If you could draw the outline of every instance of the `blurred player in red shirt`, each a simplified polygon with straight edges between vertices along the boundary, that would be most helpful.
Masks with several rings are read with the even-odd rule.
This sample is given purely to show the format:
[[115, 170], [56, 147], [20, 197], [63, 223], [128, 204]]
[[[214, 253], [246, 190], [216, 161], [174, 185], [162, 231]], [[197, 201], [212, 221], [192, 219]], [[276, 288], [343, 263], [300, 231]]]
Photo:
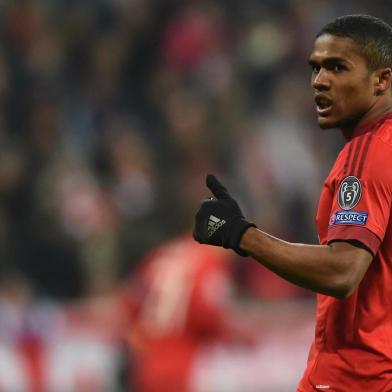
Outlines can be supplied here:
[[216, 342], [240, 341], [245, 344], [248, 339], [252, 339], [252, 332], [236, 314], [232, 299], [233, 285], [230, 269], [230, 254], [217, 248], [201, 247], [192, 240], [189, 234], [175, 238], [152, 251], [140, 264], [140, 269], [133, 274], [127, 288], [127, 310], [131, 309], [129, 340], [131, 349], [134, 353], [133, 383], [137, 392], [183, 392], [191, 390], [190, 380], [195, 359], [200, 349], [204, 346]]
[[312, 71], [311, 84], [314, 93], [319, 125], [322, 129], [339, 128], [347, 140], [323, 187], [317, 214], [317, 228], [321, 245], [309, 245], [289, 243], [270, 236], [245, 220], [239, 206], [214, 176], [207, 176], [207, 185], [215, 197], [203, 202], [196, 216], [194, 236], [199, 242], [231, 248], [243, 256], [250, 255], [272, 271], [291, 282], [318, 293], [316, 336], [310, 352], [307, 368], [297, 392], [324, 391], [344, 392], [352, 391], [391, 392], [392, 388], [392, 226], [391, 218], [392, 190], [392, 28], [379, 19], [364, 15], [352, 15], [339, 18], [324, 27], [317, 36], [309, 60]]

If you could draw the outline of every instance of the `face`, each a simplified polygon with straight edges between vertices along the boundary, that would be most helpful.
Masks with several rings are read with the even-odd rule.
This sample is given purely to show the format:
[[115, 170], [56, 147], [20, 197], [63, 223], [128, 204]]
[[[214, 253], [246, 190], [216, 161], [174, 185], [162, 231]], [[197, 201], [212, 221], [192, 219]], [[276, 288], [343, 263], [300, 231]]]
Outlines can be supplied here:
[[338, 128], [342, 129], [355, 127], [360, 121], [371, 109], [375, 101], [373, 78], [369, 71], [365, 60], [361, 55], [356, 44], [352, 39], [325, 34], [316, 39], [309, 61], [312, 70], [311, 83], [315, 100], [319, 126], [324, 129], [331, 128]]

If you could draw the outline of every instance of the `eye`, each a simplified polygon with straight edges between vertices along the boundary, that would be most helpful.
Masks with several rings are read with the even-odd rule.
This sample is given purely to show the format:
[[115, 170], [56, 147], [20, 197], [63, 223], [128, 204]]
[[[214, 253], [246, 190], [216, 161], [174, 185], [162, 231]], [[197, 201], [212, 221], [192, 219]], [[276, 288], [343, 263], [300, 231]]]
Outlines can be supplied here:
[[339, 64], [335, 64], [332, 68], [333, 72], [338, 73], [344, 71], [346, 69], [343, 65]]
[[311, 66], [311, 70], [313, 74], [318, 74], [320, 70], [321, 67], [319, 65], [315, 64], [314, 64], [312, 65]]

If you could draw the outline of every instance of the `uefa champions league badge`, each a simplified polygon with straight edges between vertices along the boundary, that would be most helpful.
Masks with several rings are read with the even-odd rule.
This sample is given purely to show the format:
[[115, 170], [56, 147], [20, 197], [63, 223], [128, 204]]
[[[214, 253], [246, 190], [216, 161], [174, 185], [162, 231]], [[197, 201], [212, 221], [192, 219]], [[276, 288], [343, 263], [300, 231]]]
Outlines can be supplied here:
[[362, 188], [360, 180], [354, 176], [348, 176], [343, 179], [338, 189], [337, 196], [338, 205], [343, 210], [336, 211], [330, 216], [329, 223], [329, 227], [335, 225], [359, 225], [361, 226], [366, 225], [368, 218], [368, 212], [364, 211], [358, 211], [352, 210], [360, 201], [362, 193]]
[[350, 210], [356, 206], [359, 202], [361, 198], [362, 190], [361, 182], [357, 177], [353, 176], [349, 176], [344, 178], [339, 187], [337, 197], [339, 206], [344, 210]]

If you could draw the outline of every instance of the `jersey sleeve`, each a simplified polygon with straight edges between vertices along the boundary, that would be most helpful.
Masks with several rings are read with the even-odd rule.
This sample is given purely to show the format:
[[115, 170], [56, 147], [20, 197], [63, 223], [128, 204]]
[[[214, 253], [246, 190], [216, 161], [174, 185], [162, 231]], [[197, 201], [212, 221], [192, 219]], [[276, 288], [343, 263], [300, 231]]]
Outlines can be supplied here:
[[350, 240], [358, 241], [375, 255], [385, 235], [390, 216], [392, 199], [392, 176], [391, 172], [392, 162], [392, 148], [377, 137], [369, 135], [368, 140], [363, 142], [364, 145], [368, 144], [368, 148], [363, 147], [362, 154], [353, 159], [352, 170], [339, 177], [334, 188], [334, 194], [328, 229], [327, 242]]

